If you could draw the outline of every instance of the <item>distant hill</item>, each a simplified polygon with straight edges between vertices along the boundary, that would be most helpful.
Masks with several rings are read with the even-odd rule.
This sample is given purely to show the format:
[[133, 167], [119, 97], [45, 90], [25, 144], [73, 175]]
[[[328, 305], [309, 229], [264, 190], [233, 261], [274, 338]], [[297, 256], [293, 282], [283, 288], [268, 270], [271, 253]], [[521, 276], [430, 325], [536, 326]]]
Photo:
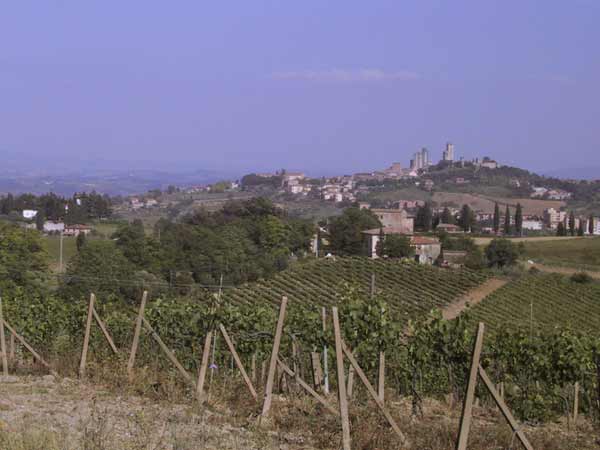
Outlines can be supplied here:
[[552, 177], [564, 179], [575, 179], [592, 180], [596, 180], [600, 179], [600, 167], [588, 167], [584, 168], [565, 168], [543, 171], [541, 171], [541, 174]]
[[26, 193], [41, 194], [49, 192], [53, 192], [59, 195], [70, 196], [76, 192], [86, 192], [95, 191], [113, 196], [139, 194], [155, 189], [163, 189], [170, 185], [185, 186], [214, 183], [220, 180], [229, 178], [226, 174], [205, 170], [200, 170], [185, 172], [171, 172], [152, 170], [136, 170], [129, 172], [91, 170], [87, 173], [82, 171], [72, 172], [67, 172], [63, 174], [52, 173], [34, 172], [0, 169], [0, 194], [11, 192], [15, 194]]

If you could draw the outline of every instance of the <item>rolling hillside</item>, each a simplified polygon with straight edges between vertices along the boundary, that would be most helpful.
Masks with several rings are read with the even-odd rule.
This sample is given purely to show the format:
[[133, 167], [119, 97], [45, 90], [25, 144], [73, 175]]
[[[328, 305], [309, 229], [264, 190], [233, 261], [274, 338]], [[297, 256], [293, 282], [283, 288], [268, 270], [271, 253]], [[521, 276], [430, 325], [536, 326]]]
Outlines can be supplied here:
[[335, 260], [320, 260], [298, 265], [277, 275], [272, 279], [250, 284], [228, 291], [224, 295], [226, 300], [235, 303], [267, 301], [278, 305], [283, 295], [287, 296], [291, 303], [300, 303], [318, 306], [326, 306], [335, 303], [337, 294], [343, 292], [345, 283], [355, 285], [366, 295], [370, 292], [371, 275], [375, 274], [376, 291], [387, 297], [391, 308], [402, 314], [406, 319], [429, 312], [433, 308], [446, 306], [466, 292], [484, 282], [488, 278], [484, 274], [464, 269], [455, 271], [389, 260], [373, 260], [365, 258], [339, 258]]
[[600, 284], [596, 283], [584, 284], [574, 283], [567, 277], [555, 274], [539, 274], [535, 275], [527, 275], [505, 285], [488, 296], [480, 303], [469, 310], [470, 316], [476, 321], [485, 322], [487, 328], [494, 332], [505, 327], [518, 327], [529, 330], [532, 326], [537, 330], [549, 330], [557, 326], [568, 326], [580, 331], [598, 332], [600, 328]]

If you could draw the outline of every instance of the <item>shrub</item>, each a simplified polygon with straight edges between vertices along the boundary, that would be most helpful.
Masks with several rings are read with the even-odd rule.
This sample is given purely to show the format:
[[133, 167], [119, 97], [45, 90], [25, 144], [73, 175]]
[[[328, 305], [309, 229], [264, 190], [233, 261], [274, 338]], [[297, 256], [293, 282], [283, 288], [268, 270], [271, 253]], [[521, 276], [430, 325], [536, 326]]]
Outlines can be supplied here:
[[584, 284], [585, 283], [590, 283], [592, 280], [591, 276], [585, 272], [575, 272], [570, 278], [572, 282]]

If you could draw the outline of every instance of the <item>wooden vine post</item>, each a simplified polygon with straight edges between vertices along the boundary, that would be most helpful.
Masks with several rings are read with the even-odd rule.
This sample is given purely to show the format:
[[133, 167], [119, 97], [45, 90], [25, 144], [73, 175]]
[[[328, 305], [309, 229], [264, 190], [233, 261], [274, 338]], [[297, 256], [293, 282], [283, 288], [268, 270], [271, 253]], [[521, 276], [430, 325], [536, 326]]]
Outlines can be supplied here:
[[242, 375], [243, 379], [251, 394], [254, 400], [257, 400], [257, 394], [252, 382], [249, 377], [235, 348], [233, 343], [230, 338], [224, 326], [220, 323], [219, 328], [230, 351], [233, 357], [235, 363], [238, 369]]
[[89, 344], [91, 330], [91, 326], [93, 317], [93, 311], [95, 299], [95, 295], [92, 293], [90, 296], [85, 332], [84, 336], [84, 340], [80, 363], [79, 374], [81, 378], [85, 377], [87, 356]]
[[95, 296], [92, 292], [90, 296], [86, 326], [83, 349], [80, 364], [80, 369], [79, 373], [81, 378], [85, 377], [87, 356], [91, 331], [92, 320], [95, 319], [110, 347], [115, 354], [119, 354], [117, 347], [116, 347], [112, 338], [105, 325], [98, 314], [95, 308]]
[[484, 324], [479, 322], [478, 330], [472, 354], [472, 360], [466, 394], [461, 415], [458, 441], [456, 448], [458, 450], [466, 450], [468, 437], [470, 429], [472, 417], [472, 411], [475, 394], [475, 390], [477, 381], [479, 362], [483, 344], [484, 328]]
[[[328, 396], [330, 391], [329, 386], [329, 382], [328, 359], [328, 347], [325, 343], [323, 350], [323, 392]], [[326, 332], [326, 322], [327, 324], [326, 315], [326, 309], [324, 306], [322, 309], [322, 326], [324, 336]]]
[[378, 383], [378, 397], [382, 404], [384, 404], [385, 400], [385, 352], [379, 352]]
[[207, 397], [204, 391], [204, 387], [210, 354], [212, 339], [213, 332], [209, 330], [205, 338], [201, 363], [197, 385], [197, 398], [200, 404], [203, 404]]
[[579, 406], [579, 382], [576, 382], [574, 388], [574, 398], [573, 419], [575, 425], [576, 423], [578, 418]]
[[346, 392], [345, 371], [344, 367], [341, 332], [339, 322], [338, 310], [337, 307], [332, 307], [335, 342], [336, 363], [337, 369], [338, 387], [339, 403], [342, 426], [342, 438], [343, 450], [351, 450], [350, 424], [349, 420], [348, 407]]
[[45, 360], [26, 342], [27, 341], [14, 330], [6, 320], [1, 321], [5, 327], [9, 329], [9, 330], [15, 337], [25, 348], [27, 350], [32, 354], [34, 358], [47, 368], [49, 369], [50, 373], [56, 376], [57, 374]]
[[280, 345], [284, 322], [287, 304], [287, 297], [284, 296], [281, 303], [274, 341], [270, 361], [265, 390], [265, 397], [261, 414], [261, 418], [267, 417], [271, 408], [272, 400], [272, 395]]
[[142, 297], [141, 303], [136, 321], [136, 323], [133, 340], [128, 362], [127, 369], [128, 377], [130, 382], [132, 382], [134, 377], [134, 371], [133, 371], [135, 363], [142, 325], [142, 319], [144, 316], [148, 293], [147, 291], [144, 291]]
[[460, 421], [460, 428], [456, 446], [456, 450], [466, 450], [472, 418], [472, 410], [475, 396], [475, 392], [478, 376], [481, 378], [485, 386], [492, 396], [504, 417], [523, 446], [527, 450], [534, 450], [529, 442], [512, 414], [494, 385], [483, 368], [480, 364], [480, 357], [483, 345], [484, 327], [484, 323], [479, 323], [477, 334], [472, 355], [472, 359], [470, 373]]
[[4, 324], [2, 304], [2, 298], [0, 295], [0, 349], [2, 361], [3, 376], [9, 376], [8, 367], [8, 363], [6, 343], [5, 336]]

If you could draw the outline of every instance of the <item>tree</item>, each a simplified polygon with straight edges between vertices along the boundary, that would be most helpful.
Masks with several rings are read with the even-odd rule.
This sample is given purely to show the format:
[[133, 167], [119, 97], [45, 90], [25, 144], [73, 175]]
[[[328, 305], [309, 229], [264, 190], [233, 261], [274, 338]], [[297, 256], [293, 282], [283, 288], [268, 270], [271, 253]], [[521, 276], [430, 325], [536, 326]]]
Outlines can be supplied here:
[[39, 233], [24, 229], [16, 225], [0, 222], [0, 295], [5, 294], [1, 289], [11, 289], [17, 287], [25, 288], [40, 287], [39, 280], [44, 280], [48, 270], [47, 255]]
[[475, 246], [466, 254], [464, 261], [465, 268], [466, 267], [473, 270], [479, 270], [483, 269], [486, 265], [486, 261], [480, 247]]
[[505, 212], [504, 229], [504, 234], [506, 235], [510, 235], [511, 233], [511, 218], [509, 206], [507, 204]]
[[566, 236], [567, 234], [566, 229], [563, 222], [559, 222], [557, 227], [556, 234], [558, 236]]
[[45, 218], [44, 211], [40, 210], [39, 209], [35, 217], [36, 227], [37, 231], [43, 231], [44, 229]]
[[581, 219], [580, 219], [578, 228], [577, 233], [578, 236], [584, 236], [584, 221]]
[[67, 267], [66, 276], [61, 287], [62, 293], [67, 297], [77, 299], [87, 298], [92, 291], [100, 298], [105, 298], [112, 295], [125, 298], [134, 293], [134, 287], [131, 282], [134, 274], [134, 267], [117, 247], [113, 241], [105, 240], [91, 240], [72, 258]]
[[376, 246], [376, 255], [380, 257], [384, 257], [384, 248], [385, 234], [382, 227], [381, 229], [380, 227], [378, 239]]
[[473, 220], [473, 214], [471, 208], [466, 204], [464, 204], [461, 210], [460, 216], [458, 221], [458, 225], [466, 232], [470, 231]]
[[518, 247], [513, 244], [510, 240], [502, 238], [497, 238], [492, 240], [486, 248], [485, 253], [489, 267], [501, 267], [510, 266], [516, 263], [520, 253]]
[[498, 203], [496, 201], [495, 205], [493, 219], [493, 225], [494, 233], [496, 234], [499, 232], [500, 228], [500, 212]]
[[571, 236], [574, 236], [575, 234], [575, 216], [573, 211], [571, 211], [569, 215], [568, 222], [569, 231]]
[[447, 207], [445, 207], [442, 213], [441, 218], [441, 223], [449, 224], [453, 224], [454, 222], [454, 218], [450, 212], [449, 208]]
[[86, 242], [86, 237], [85, 233], [80, 233], [77, 235], [76, 242], [76, 247], [78, 252], [80, 252]]
[[382, 256], [386, 256], [392, 258], [398, 258], [409, 257], [414, 254], [414, 250], [410, 242], [410, 238], [407, 236], [396, 234], [390, 234], [385, 237], [383, 244], [383, 249]]
[[415, 226], [423, 231], [430, 231], [432, 226], [432, 216], [433, 218], [432, 208], [428, 202], [418, 208], [415, 220]]
[[588, 222], [588, 233], [591, 235], [595, 234], [594, 233], [594, 219], [593, 215], [590, 215]]
[[518, 235], [522, 235], [522, 229], [523, 219], [522, 208], [520, 203], [517, 203], [517, 205], [515, 215], [515, 233]]
[[329, 227], [329, 239], [331, 249], [341, 255], [362, 255], [366, 254], [365, 240], [362, 232], [369, 229], [380, 228], [382, 225], [375, 215], [369, 210], [351, 207], [344, 210], [341, 215], [331, 219]]

